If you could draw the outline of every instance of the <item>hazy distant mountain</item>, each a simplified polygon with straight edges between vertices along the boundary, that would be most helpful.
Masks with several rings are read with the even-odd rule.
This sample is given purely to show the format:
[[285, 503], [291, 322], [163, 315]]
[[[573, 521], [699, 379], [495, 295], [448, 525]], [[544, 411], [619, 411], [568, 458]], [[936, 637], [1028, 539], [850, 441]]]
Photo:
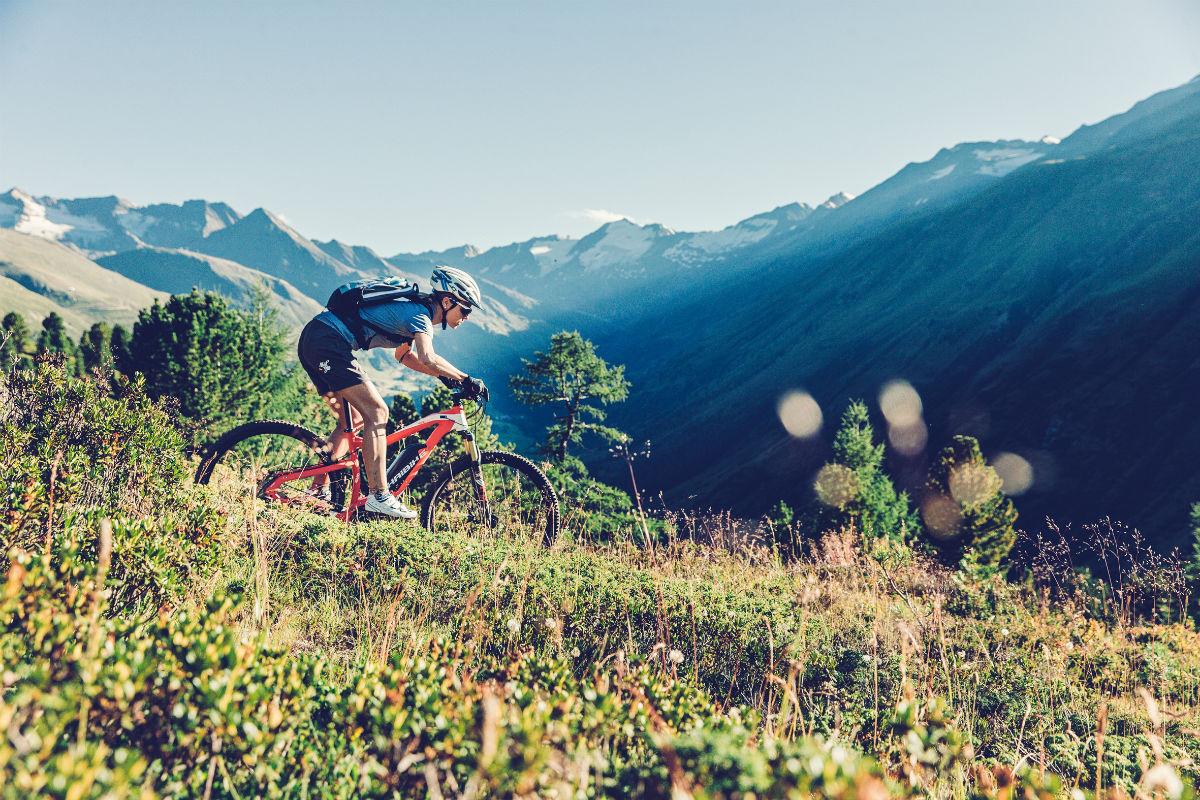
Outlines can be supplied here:
[[[467, 245], [442, 251], [395, 255], [388, 259], [391, 263], [413, 269], [439, 263], [454, 265], [513, 288], [553, 308], [591, 311], [589, 303], [625, 293], [634, 287], [666, 279], [676, 281], [696, 268], [708, 266], [772, 237], [791, 231], [815, 210], [805, 204], [793, 203], [752, 217], [718, 231], [676, 232], [656, 223], [640, 224], [624, 219], [607, 223], [579, 240], [552, 235], [483, 250]], [[842, 194], [828, 200], [827, 209], [844, 202]]]
[[196, 251], [228, 259], [286, 280], [311, 297], [323, 299], [337, 286], [356, 277], [354, 269], [326, 253], [271, 212], [258, 208], [234, 224], [216, 231], [191, 246]]
[[225, 204], [193, 200], [180, 205], [161, 204], [139, 207], [117, 196], [75, 199], [37, 198], [15, 188], [0, 196], [0, 226], [70, 245], [89, 255], [98, 255], [128, 250], [144, 244], [165, 247], [182, 247], [237, 221], [239, 216]]
[[143, 285], [170, 294], [186, 293], [195, 288], [222, 293], [243, 306], [249, 304], [256, 289], [264, 289], [280, 313], [283, 322], [292, 327], [299, 327], [321, 311], [322, 306], [284, 280], [225, 259], [184, 250], [157, 248], [142, 248], [99, 258], [96, 263]]
[[369, 247], [349, 245], [335, 240], [326, 242], [314, 241], [313, 244], [326, 254], [344, 264], [366, 273], [388, 274], [393, 271], [394, 267]]

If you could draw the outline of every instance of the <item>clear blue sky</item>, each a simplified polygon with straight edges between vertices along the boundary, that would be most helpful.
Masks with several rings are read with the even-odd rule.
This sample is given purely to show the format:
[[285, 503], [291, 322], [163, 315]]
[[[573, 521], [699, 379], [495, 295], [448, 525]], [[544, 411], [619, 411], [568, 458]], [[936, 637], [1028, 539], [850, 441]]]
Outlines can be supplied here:
[[243, 213], [261, 205], [281, 214], [305, 235], [371, 245], [384, 254], [471, 242], [484, 247], [553, 232], [580, 235], [597, 226], [599, 209], [686, 230], [718, 228], [793, 199], [815, 203], [841, 189], [856, 195], [899, 169], [960, 141], [1064, 135], [1200, 73], [1200, 3], [1195, 0], [1059, 0], [855, 2], [433, 2], [422, 3], [184, 2], [55, 2], [0, 0], [0, 186], [59, 196], [119, 194], [139, 203], [204, 198], [227, 201]]

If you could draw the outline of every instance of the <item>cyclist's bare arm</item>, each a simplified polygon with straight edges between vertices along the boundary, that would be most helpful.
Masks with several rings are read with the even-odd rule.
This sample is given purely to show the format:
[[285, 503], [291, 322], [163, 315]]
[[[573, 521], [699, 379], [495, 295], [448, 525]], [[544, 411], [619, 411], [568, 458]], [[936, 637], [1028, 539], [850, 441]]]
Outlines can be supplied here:
[[426, 333], [416, 333], [411, 349], [405, 346], [398, 347], [395, 352], [398, 361], [413, 370], [436, 377], [446, 377], [456, 380], [460, 380], [467, 377], [466, 373], [458, 369], [445, 359], [435, 353], [433, 348], [432, 337]]

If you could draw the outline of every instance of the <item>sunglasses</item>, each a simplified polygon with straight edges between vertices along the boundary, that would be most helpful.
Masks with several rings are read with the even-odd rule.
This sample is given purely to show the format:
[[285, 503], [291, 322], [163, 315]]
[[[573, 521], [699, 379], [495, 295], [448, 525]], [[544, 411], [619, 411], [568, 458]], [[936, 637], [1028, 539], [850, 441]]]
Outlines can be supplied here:
[[455, 307], [459, 307], [461, 318], [466, 319], [470, 314], [473, 309], [472, 307], [452, 298]]

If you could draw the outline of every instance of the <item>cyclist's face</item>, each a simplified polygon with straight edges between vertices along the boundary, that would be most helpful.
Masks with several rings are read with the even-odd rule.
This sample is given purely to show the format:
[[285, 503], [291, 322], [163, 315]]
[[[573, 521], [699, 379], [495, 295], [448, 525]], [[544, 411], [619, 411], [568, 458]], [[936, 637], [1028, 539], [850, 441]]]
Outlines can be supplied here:
[[462, 324], [466, 317], [463, 313], [463, 307], [457, 303], [451, 303], [451, 307], [448, 311], [443, 307], [443, 311], [448, 327], [455, 328]]

